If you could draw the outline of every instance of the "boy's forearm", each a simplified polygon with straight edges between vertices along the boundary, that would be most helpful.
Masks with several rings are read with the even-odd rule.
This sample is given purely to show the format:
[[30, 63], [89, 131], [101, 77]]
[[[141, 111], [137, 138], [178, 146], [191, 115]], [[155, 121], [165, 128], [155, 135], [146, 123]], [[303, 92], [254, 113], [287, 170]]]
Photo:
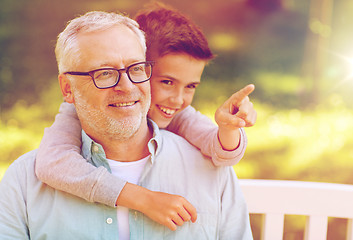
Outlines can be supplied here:
[[[231, 166], [236, 164], [240, 161], [244, 154], [247, 143], [246, 135], [243, 129], [235, 128], [237, 129], [235, 133], [228, 132], [223, 130], [221, 134], [221, 138], [225, 137], [234, 139], [229, 140], [229, 145], [222, 146], [227, 141], [225, 140], [220, 141], [218, 134], [218, 127], [207, 117], [198, 112], [193, 107], [189, 106], [177, 115], [167, 129], [183, 137], [199, 149], [205, 155], [210, 157], [215, 166]], [[229, 149], [231, 150], [224, 150]]]
[[144, 212], [143, 208], [146, 204], [149, 195], [151, 191], [147, 189], [137, 185], [133, 184], [127, 182], [122, 190], [119, 195], [119, 196], [116, 201], [116, 206], [121, 206], [140, 211], [140, 212]]
[[224, 150], [228, 151], [232, 151], [238, 148], [240, 143], [240, 133], [239, 129], [231, 129], [219, 128], [218, 133], [218, 138], [221, 145]]

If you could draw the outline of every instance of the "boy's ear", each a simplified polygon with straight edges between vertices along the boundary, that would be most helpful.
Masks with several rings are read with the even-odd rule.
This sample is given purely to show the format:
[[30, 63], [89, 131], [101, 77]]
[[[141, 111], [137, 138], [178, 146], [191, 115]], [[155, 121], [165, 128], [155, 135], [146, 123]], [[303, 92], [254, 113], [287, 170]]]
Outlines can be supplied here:
[[71, 82], [69, 80], [66, 76], [65, 74], [60, 74], [58, 77], [59, 82], [62, 93], [66, 102], [70, 103], [74, 103], [74, 99], [71, 86]]

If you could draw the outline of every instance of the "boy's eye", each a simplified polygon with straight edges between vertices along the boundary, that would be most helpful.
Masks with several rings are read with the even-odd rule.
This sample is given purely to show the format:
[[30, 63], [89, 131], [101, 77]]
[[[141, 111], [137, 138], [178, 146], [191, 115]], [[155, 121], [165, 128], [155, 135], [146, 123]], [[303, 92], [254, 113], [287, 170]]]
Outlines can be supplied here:
[[187, 85], [187, 88], [191, 89], [195, 89], [198, 85], [199, 84], [189, 84], [191, 85]]
[[164, 84], [168, 85], [172, 85], [174, 83], [170, 80], [162, 80], [161, 82]]

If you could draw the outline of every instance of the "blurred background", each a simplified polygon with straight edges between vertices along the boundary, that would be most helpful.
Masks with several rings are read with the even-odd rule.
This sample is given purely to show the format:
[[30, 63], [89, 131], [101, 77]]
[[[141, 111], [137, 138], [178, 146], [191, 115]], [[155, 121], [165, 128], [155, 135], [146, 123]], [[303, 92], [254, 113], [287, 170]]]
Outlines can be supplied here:
[[[255, 126], [246, 130], [249, 142], [244, 159], [234, 168], [240, 178], [297, 180], [353, 184], [353, 125], [353, 93], [353, 30], [353, 1], [338, 0], [182, 0], [161, 0], [188, 15], [204, 30], [213, 51], [218, 57], [207, 66], [193, 103], [196, 108], [213, 119], [215, 110], [233, 93], [249, 83], [255, 83], [256, 89], [251, 98], [258, 113], [258, 120]], [[57, 70], [54, 53], [54, 47], [57, 34], [63, 30], [67, 21], [80, 14], [93, 10], [120, 11], [132, 17], [148, 1], [142, 0], [51, 0], [0, 0], [0, 153], [0, 179], [11, 162], [24, 153], [38, 147], [45, 127], [50, 126], [62, 100], [57, 80]], [[301, 227], [305, 224], [301, 216], [287, 216], [284, 239], [303, 239]], [[330, 219], [328, 239], [344, 239], [345, 221], [340, 219]], [[254, 238], [258, 239], [257, 219], [254, 215]]]

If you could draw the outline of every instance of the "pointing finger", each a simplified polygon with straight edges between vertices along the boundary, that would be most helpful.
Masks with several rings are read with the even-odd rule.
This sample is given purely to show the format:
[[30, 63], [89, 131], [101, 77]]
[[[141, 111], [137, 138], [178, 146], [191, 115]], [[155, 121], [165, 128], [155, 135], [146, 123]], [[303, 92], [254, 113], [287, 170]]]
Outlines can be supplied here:
[[249, 84], [237, 92], [232, 95], [227, 101], [233, 105], [237, 105], [236, 106], [251, 93], [254, 91], [255, 87], [253, 84]]
[[230, 98], [236, 101], [233, 101], [233, 103], [236, 102], [236, 103], [240, 102], [245, 98], [251, 93], [254, 91], [255, 87], [253, 84], [250, 84], [246, 86], [234, 94], [232, 94], [234, 95]]
[[235, 114], [237, 111], [237, 109], [240, 105], [243, 100], [247, 98], [249, 100], [248, 95], [254, 91], [255, 87], [253, 84], [249, 84], [242, 89], [235, 93], [226, 101], [225, 106], [228, 106], [229, 110], [229, 111], [231, 114]]

